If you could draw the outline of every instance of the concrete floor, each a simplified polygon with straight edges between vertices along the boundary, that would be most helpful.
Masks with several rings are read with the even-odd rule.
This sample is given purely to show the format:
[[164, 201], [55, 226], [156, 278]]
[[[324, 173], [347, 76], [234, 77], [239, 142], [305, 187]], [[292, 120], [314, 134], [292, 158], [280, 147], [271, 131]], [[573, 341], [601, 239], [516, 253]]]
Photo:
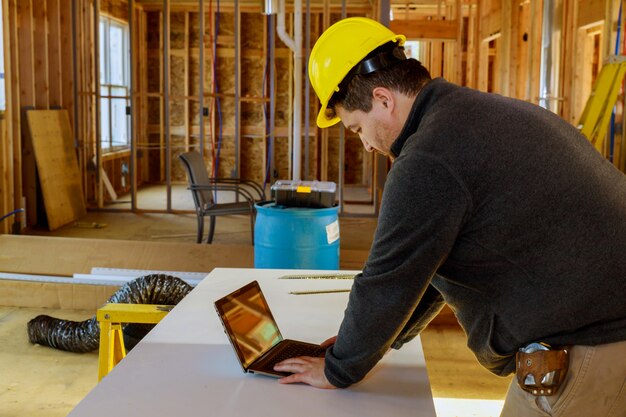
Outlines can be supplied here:
[[[94, 311], [50, 310], [26, 308], [0, 307], [0, 411], [0, 417], [15, 417], [36, 416], [57, 417], [64, 416], [97, 384], [97, 353], [74, 354], [30, 344], [26, 334], [26, 323], [38, 314], [47, 314], [65, 319], [83, 320], [92, 316]], [[440, 417], [498, 417], [510, 378], [498, 378], [480, 367], [473, 355], [467, 348], [464, 334], [459, 327], [434, 327], [426, 330], [421, 336], [437, 410]], [[112, 239], [195, 242], [195, 215], [183, 214], [138, 214], [119, 212], [91, 212], [79, 221], [53, 232], [32, 229], [29, 234], [56, 236]], [[341, 248], [369, 250], [376, 223], [374, 218], [340, 218]], [[241, 215], [218, 218], [215, 243], [250, 244], [247, 219]]]

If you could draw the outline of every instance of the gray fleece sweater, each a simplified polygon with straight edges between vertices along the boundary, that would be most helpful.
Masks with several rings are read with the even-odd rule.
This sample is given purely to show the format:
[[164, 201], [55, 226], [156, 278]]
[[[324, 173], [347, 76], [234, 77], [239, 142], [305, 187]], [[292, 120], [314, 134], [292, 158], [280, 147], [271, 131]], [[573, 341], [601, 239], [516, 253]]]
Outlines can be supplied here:
[[626, 340], [626, 177], [605, 160], [576, 129], [554, 114], [530, 103], [459, 87], [436, 78], [418, 94], [406, 124], [391, 148], [396, 157], [386, 182], [375, 240], [362, 274], [355, 279], [336, 344], [327, 351], [325, 373], [332, 385], [346, 387], [361, 380], [390, 347], [399, 348], [418, 334], [446, 303], [450, 306], [467, 335], [468, 345], [482, 365], [502, 377], [515, 371], [514, 352], [520, 347], [536, 340], [554, 344], [598, 344]]

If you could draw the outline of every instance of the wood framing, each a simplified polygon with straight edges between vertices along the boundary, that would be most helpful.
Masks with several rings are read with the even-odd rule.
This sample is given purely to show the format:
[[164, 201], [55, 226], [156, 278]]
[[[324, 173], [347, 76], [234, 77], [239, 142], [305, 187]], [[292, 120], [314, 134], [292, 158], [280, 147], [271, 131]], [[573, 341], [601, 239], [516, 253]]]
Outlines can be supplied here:
[[[25, 207], [29, 227], [38, 221], [38, 182], [33, 154], [25, 127], [24, 109], [66, 109], [75, 132], [74, 150], [78, 161], [83, 194], [90, 207], [104, 207], [109, 199], [103, 188], [105, 171], [115, 192], [122, 196], [133, 188], [132, 201], [137, 201], [137, 187], [150, 184], [182, 184], [185, 180], [176, 157], [178, 153], [192, 149], [201, 149], [209, 166], [219, 166], [218, 176], [237, 175], [263, 182], [270, 166], [269, 182], [290, 177], [291, 167], [293, 72], [292, 54], [278, 37], [274, 36], [275, 66], [275, 117], [273, 155], [268, 154], [269, 148], [266, 107], [268, 103], [268, 19], [261, 15], [261, 3], [224, 1], [204, 0], [204, 10], [198, 10], [198, 1], [170, 2], [164, 13], [163, 0], [97, 0], [2, 0], [4, 16], [7, 105], [0, 151], [0, 210]], [[436, 0], [413, 2], [390, 1], [394, 15], [389, 28], [410, 38], [424, 41], [420, 58], [435, 77], [442, 76], [455, 83], [538, 103], [540, 79], [543, 0]], [[563, 14], [557, 91], [561, 116], [575, 125], [604, 59], [614, 47], [619, 0], [559, 0]], [[100, 154], [97, 142], [99, 125], [98, 11], [121, 21], [128, 21], [132, 12], [132, 149]], [[314, 123], [320, 104], [311, 90], [309, 109], [309, 152], [303, 178], [339, 181], [339, 128], [318, 129]], [[384, 164], [363, 151], [358, 137], [346, 131], [343, 173], [347, 185], [375, 189], [374, 170]], [[325, 29], [342, 17], [341, 3], [329, 0], [311, 1], [309, 49]], [[355, 0], [345, 3], [347, 16], [375, 16], [380, 13], [378, 1]], [[287, 30], [292, 32], [293, 3], [287, 1], [286, 14]], [[615, 153], [626, 153], [617, 134]], [[204, 18], [204, 34], [199, 34], [200, 12]], [[234, 83], [235, 62], [240, 73], [238, 86]], [[203, 39], [203, 62], [200, 66], [200, 35]], [[8, 222], [0, 223], [0, 232], [7, 233]], [[121, 172], [132, 165], [131, 177]], [[167, 95], [163, 84], [167, 78], [170, 91]], [[199, 148], [199, 136], [204, 136], [203, 149]], [[163, 46], [172, 44], [165, 57]], [[166, 66], [170, 68], [169, 77], [164, 76]], [[198, 80], [205, 82], [202, 92]], [[163, 26], [166, 13], [169, 23]]]
[[458, 32], [459, 21], [456, 19], [454, 20], [433, 20], [429, 21], [417, 20], [395, 20], [391, 22], [390, 29], [396, 33], [401, 33], [410, 38], [429, 40], [445, 40], [456, 41]]
[[[13, 211], [13, 194], [11, 176], [13, 176], [11, 159], [12, 155], [12, 151], [9, 140], [7, 140], [6, 127], [6, 121], [3, 113], [0, 117], [0, 217], [3, 217]], [[13, 219], [9, 217], [0, 222], [0, 234], [6, 234], [11, 230], [10, 225], [12, 223]]]

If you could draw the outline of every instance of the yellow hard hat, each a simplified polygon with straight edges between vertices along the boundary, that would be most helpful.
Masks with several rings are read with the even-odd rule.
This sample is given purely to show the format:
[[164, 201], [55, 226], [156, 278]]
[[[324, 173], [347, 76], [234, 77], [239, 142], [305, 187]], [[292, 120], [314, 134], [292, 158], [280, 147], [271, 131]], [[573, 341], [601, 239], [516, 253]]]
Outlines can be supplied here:
[[349, 72], [372, 51], [385, 44], [392, 41], [402, 46], [406, 39], [404, 35], [398, 35], [377, 21], [362, 17], [351, 17], [339, 21], [328, 28], [317, 40], [311, 52], [308, 68], [310, 81], [321, 103], [321, 107], [317, 119], [317, 125], [321, 128], [329, 127], [339, 122], [340, 118], [335, 115], [327, 115], [327, 105], [333, 94], [339, 90], [339, 85]]

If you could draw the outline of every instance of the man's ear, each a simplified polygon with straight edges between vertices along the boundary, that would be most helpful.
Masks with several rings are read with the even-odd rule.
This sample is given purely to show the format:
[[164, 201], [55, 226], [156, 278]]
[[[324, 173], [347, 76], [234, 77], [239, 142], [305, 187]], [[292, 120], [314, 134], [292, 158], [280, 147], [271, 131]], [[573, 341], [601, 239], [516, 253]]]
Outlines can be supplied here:
[[375, 87], [372, 92], [374, 102], [378, 102], [381, 106], [389, 110], [392, 110], [395, 104], [393, 95], [390, 90], [384, 87]]

